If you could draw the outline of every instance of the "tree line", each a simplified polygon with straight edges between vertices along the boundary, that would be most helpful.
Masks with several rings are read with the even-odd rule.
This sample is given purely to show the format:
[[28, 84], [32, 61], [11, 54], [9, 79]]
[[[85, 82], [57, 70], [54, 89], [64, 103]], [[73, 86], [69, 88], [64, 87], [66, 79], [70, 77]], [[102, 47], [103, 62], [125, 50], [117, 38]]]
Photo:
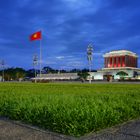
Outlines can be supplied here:
[[[10, 68], [4, 69], [4, 79], [6, 81], [25, 79], [25, 80], [28, 79], [35, 77], [35, 69], [32, 69], [26, 70], [22, 68], [17, 67], [15, 68]], [[67, 71], [69, 70], [62, 70], [54, 69], [48, 66], [47, 67], [43, 67], [42, 72], [43, 74], [52, 73], [78, 73], [79, 77], [80, 76], [86, 77], [88, 72], [88, 69], [74, 69]], [[3, 74], [3, 70], [0, 70], [0, 76], [2, 76]], [[36, 70], [37, 74], [39, 74], [39, 70]]]

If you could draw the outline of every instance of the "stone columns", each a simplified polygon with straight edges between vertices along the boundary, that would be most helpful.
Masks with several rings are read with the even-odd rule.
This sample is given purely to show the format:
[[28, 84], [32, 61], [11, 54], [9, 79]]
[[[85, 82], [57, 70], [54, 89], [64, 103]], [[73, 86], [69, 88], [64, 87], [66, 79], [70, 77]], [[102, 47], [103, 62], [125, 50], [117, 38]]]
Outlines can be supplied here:
[[138, 67], [137, 61], [137, 57], [136, 60], [136, 67]]
[[107, 67], [108, 69], [109, 62], [109, 58], [107, 56]]
[[108, 69], [110, 66], [110, 57], [108, 57]]
[[128, 56], [126, 54], [125, 59], [125, 65], [127, 68], [129, 63], [128, 62]]
[[112, 67], [114, 67], [114, 57], [112, 57]]
[[118, 55], [116, 58], [116, 67], [118, 67]]
[[122, 67], [122, 63], [123, 59], [122, 61], [122, 56], [120, 56], [120, 67]]
[[112, 67], [112, 57], [110, 57], [110, 67]]
[[125, 56], [122, 56], [122, 67], [125, 67]]
[[126, 61], [127, 63], [126, 58], [127, 60], [126, 54], [124, 60], [125, 58], [124, 62], [125, 61], [124, 63], [126, 67]]

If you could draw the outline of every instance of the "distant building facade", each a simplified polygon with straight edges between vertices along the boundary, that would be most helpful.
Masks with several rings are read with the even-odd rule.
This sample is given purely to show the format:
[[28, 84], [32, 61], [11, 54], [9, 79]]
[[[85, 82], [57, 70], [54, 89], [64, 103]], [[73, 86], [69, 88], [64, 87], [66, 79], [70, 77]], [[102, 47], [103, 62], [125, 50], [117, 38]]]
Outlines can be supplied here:
[[138, 77], [140, 74], [140, 69], [138, 67], [138, 55], [135, 55], [137, 54], [127, 50], [119, 50], [117, 51], [112, 51], [103, 55], [104, 59], [104, 68], [101, 69], [96, 72], [91, 72], [90, 74], [92, 78], [92, 79], [99, 80], [108, 80], [113, 79], [130, 78], [140, 78]]
[[36, 79], [41, 80], [53, 80], [51, 81], [55, 80], [53, 81], [60, 80], [75, 80], [79, 78], [79, 77], [77, 73], [58, 73], [54, 74], [41, 74], [41, 78], [39, 74], [37, 75]]
[[119, 50], [121, 51], [114, 51], [107, 53], [104, 55], [103, 54], [104, 60], [104, 67], [107, 68], [115, 68], [119, 67], [117, 68], [128, 67], [132, 67], [137, 68], [137, 64], [138, 64], [137, 60], [138, 56], [134, 53], [129, 51], [123, 50]]

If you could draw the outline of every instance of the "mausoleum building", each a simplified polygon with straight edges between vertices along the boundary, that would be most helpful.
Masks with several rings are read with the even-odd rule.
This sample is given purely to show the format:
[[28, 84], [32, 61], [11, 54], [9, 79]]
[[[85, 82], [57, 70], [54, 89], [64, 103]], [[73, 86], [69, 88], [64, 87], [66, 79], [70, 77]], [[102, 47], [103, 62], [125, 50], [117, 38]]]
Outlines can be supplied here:
[[92, 78], [92, 79], [99, 80], [112, 79], [129, 78], [131, 79], [136, 78], [140, 78], [138, 77], [140, 74], [140, 69], [138, 67], [138, 56], [137, 54], [127, 50], [119, 50], [117, 51], [112, 51], [107, 53], [103, 55], [104, 59], [104, 68], [101, 69], [96, 72], [91, 72], [90, 74]]

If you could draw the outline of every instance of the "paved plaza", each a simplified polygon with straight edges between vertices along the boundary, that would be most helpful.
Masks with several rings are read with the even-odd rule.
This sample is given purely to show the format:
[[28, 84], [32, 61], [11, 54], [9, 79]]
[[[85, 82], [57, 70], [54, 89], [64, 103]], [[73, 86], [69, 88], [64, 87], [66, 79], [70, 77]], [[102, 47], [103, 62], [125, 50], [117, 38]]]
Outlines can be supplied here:
[[140, 119], [135, 120], [127, 122], [127, 123], [120, 125], [107, 129], [101, 131], [101, 132], [90, 134], [87, 136], [85, 136], [78, 138], [67, 136], [51, 132], [39, 129], [39, 128], [24, 124], [20, 122], [16, 121], [9, 120], [5, 118], [0, 118], [0, 140], [140, 140]]

